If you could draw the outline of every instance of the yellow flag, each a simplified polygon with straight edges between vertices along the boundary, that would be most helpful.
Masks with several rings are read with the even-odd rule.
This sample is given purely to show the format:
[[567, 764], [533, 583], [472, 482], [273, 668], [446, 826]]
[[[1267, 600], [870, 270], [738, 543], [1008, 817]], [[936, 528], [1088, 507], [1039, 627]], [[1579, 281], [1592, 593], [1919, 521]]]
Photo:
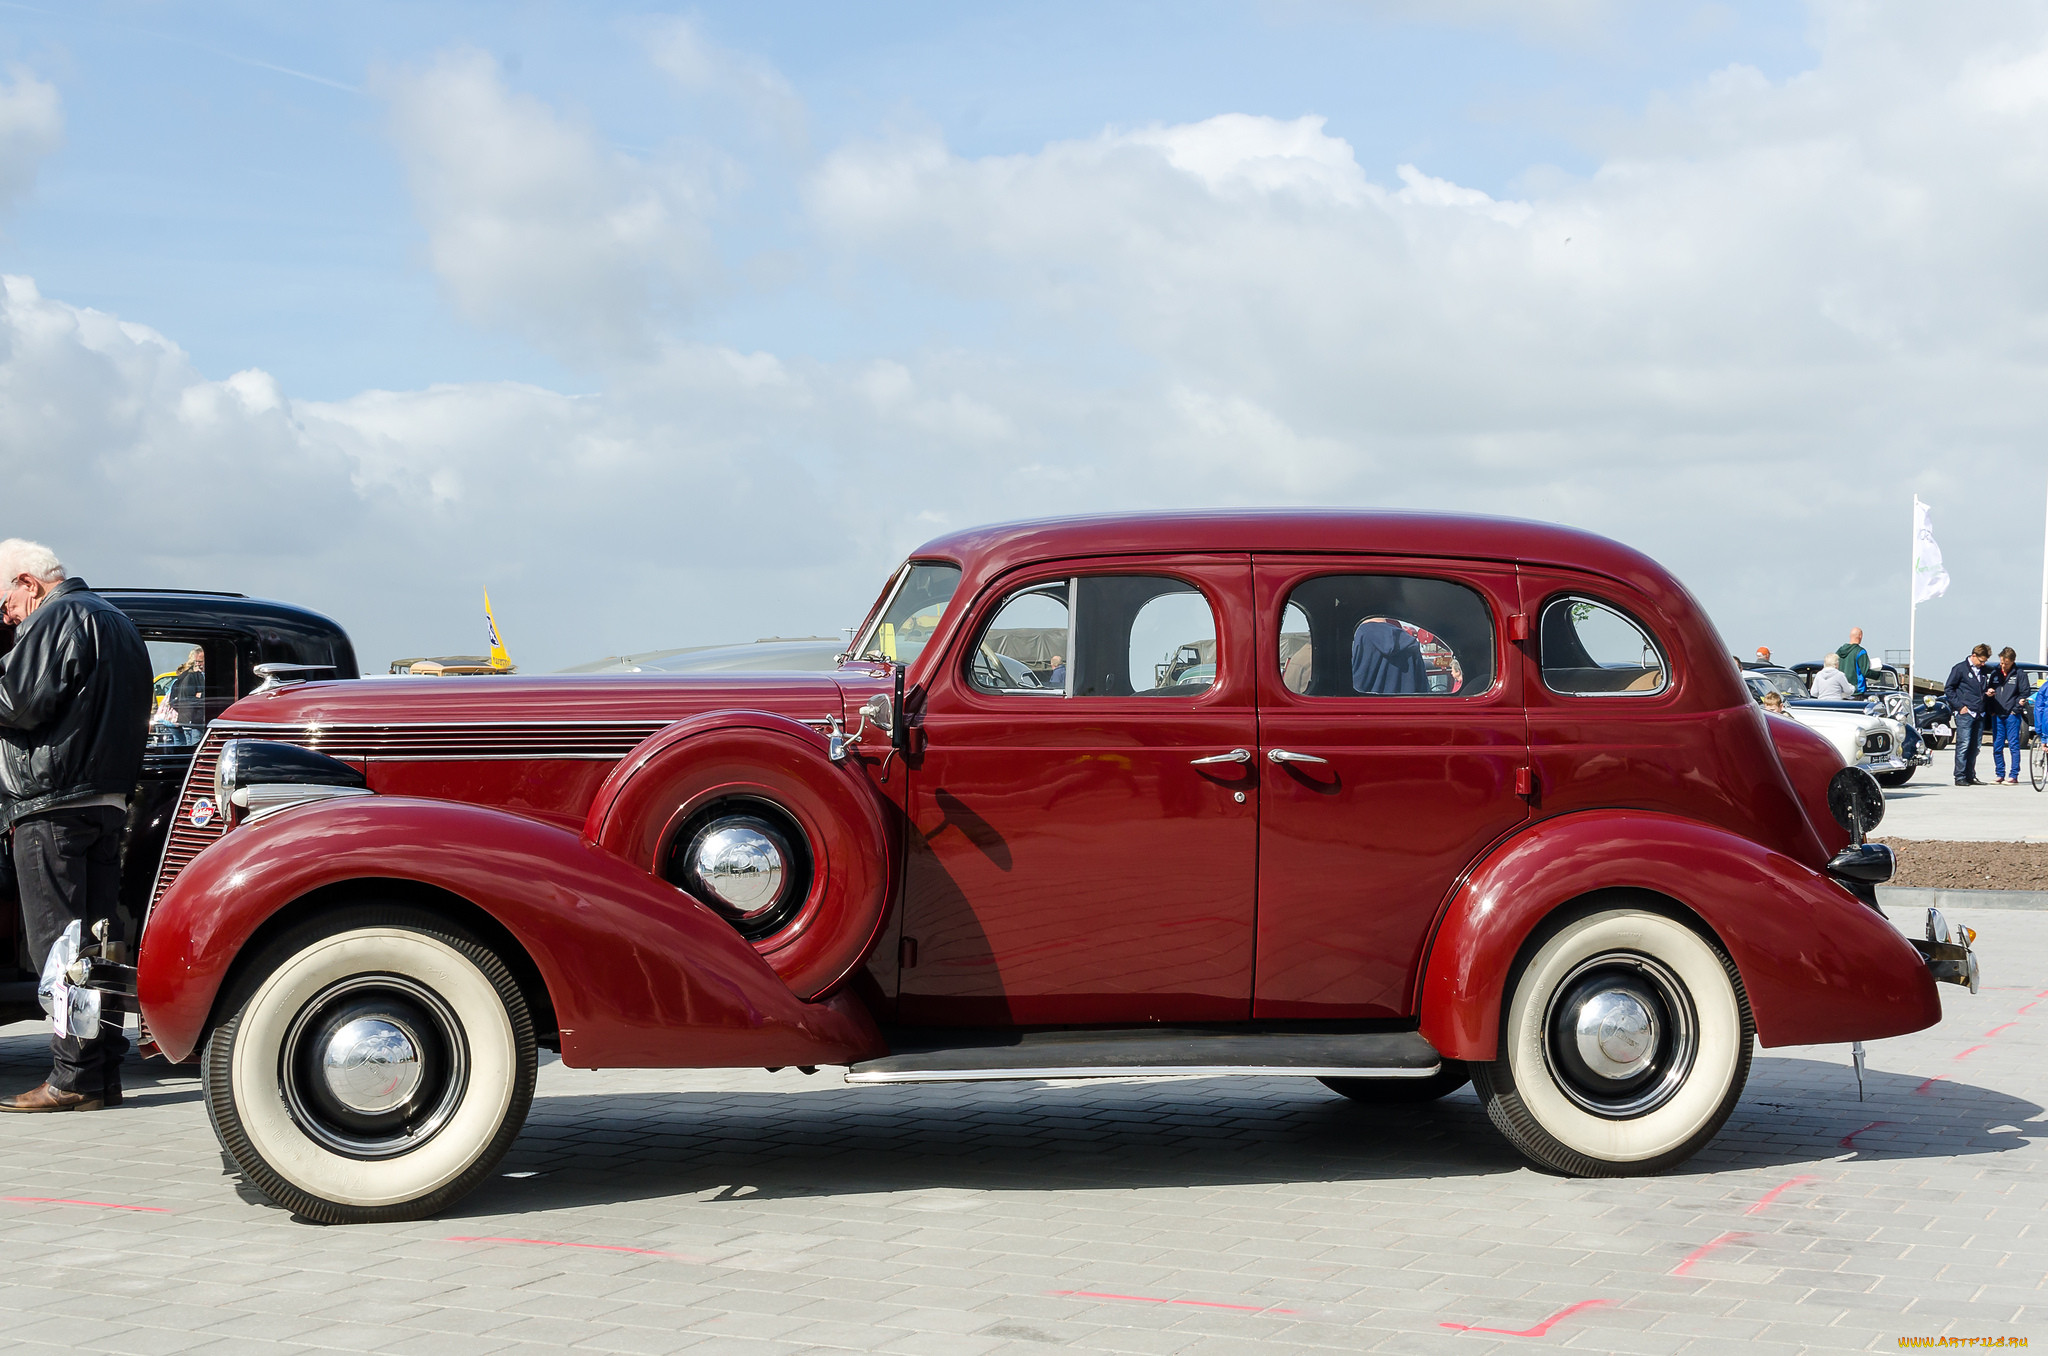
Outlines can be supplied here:
[[490, 643], [489, 650], [490, 665], [495, 669], [508, 671], [515, 668], [503, 643], [492, 611], [487, 589], [484, 591], [484, 602]]

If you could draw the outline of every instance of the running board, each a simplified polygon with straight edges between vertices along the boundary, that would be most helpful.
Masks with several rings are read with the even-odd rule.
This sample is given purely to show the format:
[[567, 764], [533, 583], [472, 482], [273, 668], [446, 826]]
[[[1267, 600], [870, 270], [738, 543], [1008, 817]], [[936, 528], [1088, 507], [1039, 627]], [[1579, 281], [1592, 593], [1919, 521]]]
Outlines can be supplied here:
[[1423, 1078], [1440, 1071], [1440, 1055], [1416, 1032], [1300, 1032], [1146, 1027], [1142, 1028], [1019, 1032], [921, 1031], [914, 1047], [853, 1065], [844, 1077], [850, 1084], [894, 1084], [973, 1081], [1239, 1075], [1376, 1078]]

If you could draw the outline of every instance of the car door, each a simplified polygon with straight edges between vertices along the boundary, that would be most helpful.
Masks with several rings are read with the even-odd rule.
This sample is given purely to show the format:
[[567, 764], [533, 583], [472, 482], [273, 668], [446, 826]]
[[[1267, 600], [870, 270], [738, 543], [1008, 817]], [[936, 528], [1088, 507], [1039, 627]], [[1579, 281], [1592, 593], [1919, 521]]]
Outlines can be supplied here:
[[1248, 557], [1205, 555], [1051, 565], [1013, 575], [983, 595], [928, 685], [911, 779], [898, 1016], [905, 1022], [941, 1025], [1241, 1021], [1249, 1015], [1255, 911], [1257, 820]]
[[1518, 598], [1512, 566], [1382, 558], [1256, 557], [1254, 602], [1261, 627], [1258, 658], [1261, 800], [1255, 1018], [1386, 1018], [1412, 1014], [1417, 968], [1433, 922], [1463, 872], [1487, 847], [1525, 822], [1530, 809], [1517, 781], [1527, 777], [1528, 753], [1520, 674], [1503, 626]]

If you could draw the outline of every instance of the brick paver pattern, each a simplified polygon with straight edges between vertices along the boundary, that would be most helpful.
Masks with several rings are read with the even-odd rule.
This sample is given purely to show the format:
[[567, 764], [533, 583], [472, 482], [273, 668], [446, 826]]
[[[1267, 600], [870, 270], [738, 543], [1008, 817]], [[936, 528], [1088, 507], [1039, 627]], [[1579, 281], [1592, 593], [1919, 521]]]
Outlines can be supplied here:
[[[1469, 1088], [1427, 1108], [1376, 1109], [1347, 1102], [1311, 1081], [1259, 1078], [849, 1089], [834, 1072], [579, 1071], [548, 1063], [527, 1129], [494, 1179], [444, 1218], [401, 1225], [321, 1228], [295, 1220], [250, 1192], [217, 1150], [191, 1071], [144, 1065], [126, 1107], [87, 1115], [0, 1118], [0, 1339], [9, 1353], [543, 1353], [775, 1353], [827, 1349], [953, 1356], [1069, 1350], [1138, 1354], [1380, 1350], [1405, 1352], [1898, 1350], [1900, 1337], [2048, 1337], [2048, 1058], [2048, 913], [1982, 914], [1985, 992], [1942, 988], [1946, 1019], [1930, 1032], [1872, 1044], [1865, 1102], [1843, 1047], [1760, 1051], [1744, 1100], [1716, 1142], [1688, 1166], [1648, 1179], [1568, 1180], [1529, 1169], [1494, 1133]], [[0, 1087], [27, 1087], [44, 1071], [36, 1029], [17, 1025], [0, 1037]]]

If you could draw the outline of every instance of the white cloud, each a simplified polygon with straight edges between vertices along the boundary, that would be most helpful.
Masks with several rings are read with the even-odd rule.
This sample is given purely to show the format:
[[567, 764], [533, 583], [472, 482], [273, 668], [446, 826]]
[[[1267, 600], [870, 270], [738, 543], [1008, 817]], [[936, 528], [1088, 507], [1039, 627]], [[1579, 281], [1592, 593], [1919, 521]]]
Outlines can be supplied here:
[[711, 277], [711, 261], [700, 217], [708, 199], [708, 188], [681, 166], [639, 159], [606, 146], [591, 128], [528, 96], [511, 92], [493, 58], [474, 51], [449, 54], [427, 69], [390, 75], [380, 85], [389, 100], [391, 123], [426, 228], [433, 268], [457, 309], [478, 322], [504, 326], [573, 361], [645, 351], [663, 312], [688, 309]]
[[[487, 59], [463, 55], [387, 85], [442, 281], [468, 311], [591, 361], [591, 394], [485, 382], [305, 403], [258, 371], [211, 382], [161, 335], [9, 286], [0, 325], [0, 446], [41, 449], [22, 499], [45, 537], [103, 553], [127, 579], [256, 586], [326, 606], [361, 634], [366, 658], [471, 646], [474, 589], [489, 582], [515, 648], [541, 667], [602, 653], [832, 626], [854, 617], [892, 556], [943, 527], [1054, 511], [1295, 502], [1465, 509], [1559, 519], [1616, 534], [1668, 562], [1730, 626], [1730, 643], [1804, 653], [1857, 620], [1878, 648], [1903, 643], [1906, 506], [1913, 489], [1938, 505], [1957, 588], [1920, 618], [1929, 648], [2033, 635], [2033, 557], [2048, 381], [2048, 99], [2036, 97], [2048, 45], [2041, 13], [1973, 15], [1826, 9], [1817, 66], [1784, 80], [1734, 66], [1612, 128], [1596, 172], [1495, 193], [1456, 182], [1428, 163], [1370, 168], [1324, 120], [1233, 114], [1057, 142], [1023, 154], [970, 158], [928, 135], [849, 144], [815, 164], [804, 193], [816, 245], [857, 305], [994, 317], [976, 340], [872, 343], [836, 360], [680, 339], [662, 310], [712, 277], [698, 188], [506, 86]], [[669, 73], [700, 91], [756, 79], [682, 28]], [[2021, 539], [1970, 520], [2025, 501]]]
[[60, 98], [54, 85], [41, 81], [25, 67], [12, 66], [6, 79], [0, 79], [0, 210], [5, 210], [31, 190], [40, 161], [56, 149], [62, 140], [63, 122]]
[[769, 63], [755, 55], [725, 49], [705, 36], [694, 22], [683, 18], [668, 18], [650, 25], [647, 44], [650, 59], [682, 91], [711, 101], [735, 105], [789, 146], [801, 146], [806, 136], [807, 114], [804, 103], [785, 77]]

